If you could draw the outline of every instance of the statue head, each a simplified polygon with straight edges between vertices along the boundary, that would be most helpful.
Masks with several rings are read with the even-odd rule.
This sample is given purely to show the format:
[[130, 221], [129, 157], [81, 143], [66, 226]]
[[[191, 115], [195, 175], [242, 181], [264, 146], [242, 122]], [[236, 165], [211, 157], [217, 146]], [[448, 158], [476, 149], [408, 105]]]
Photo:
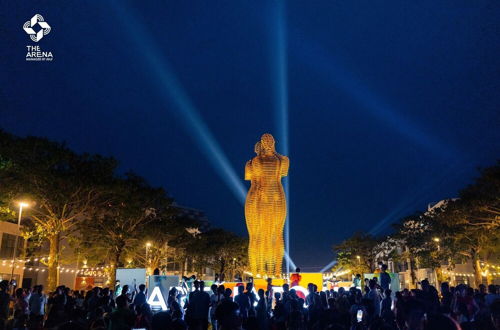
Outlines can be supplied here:
[[272, 135], [268, 133], [266, 133], [262, 135], [261, 140], [261, 147], [264, 152], [274, 152], [275, 150], [275, 141]]
[[254, 150], [257, 155], [261, 154], [262, 150], [261, 142], [259, 140], [255, 145]]

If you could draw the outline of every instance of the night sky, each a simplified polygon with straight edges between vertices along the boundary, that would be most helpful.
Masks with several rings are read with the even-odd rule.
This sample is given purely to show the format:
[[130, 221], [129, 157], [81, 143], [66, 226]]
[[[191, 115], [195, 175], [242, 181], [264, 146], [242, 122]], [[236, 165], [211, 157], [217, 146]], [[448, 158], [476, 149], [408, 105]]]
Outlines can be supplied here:
[[[66, 143], [75, 150], [99, 153], [119, 159], [121, 172], [130, 169], [147, 178], [152, 185], [163, 186], [180, 204], [205, 211], [212, 224], [245, 235], [244, 210], [236, 186], [249, 183], [243, 181], [245, 162], [254, 156], [253, 145], [267, 131], [277, 138], [277, 149], [281, 154], [288, 138], [291, 258], [306, 270], [320, 269], [334, 257], [330, 247], [360, 229], [376, 234], [388, 233], [393, 222], [441, 199], [452, 197], [476, 176], [478, 167], [492, 165], [500, 154], [500, 3], [496, 1], [289, 1], [281, 7], [274, 1], [31, 1], [2, 1], [0, 7], [0, 127], [15, 134], [44, 136]], [[25, 62], [26, 45], [35, 45], [21, 27], [35, 14], [41, 14], [53, 29], [36, 45], [54, 54], [54, 62]], [[287, 107], [288, 125], [280, 112]], [[226, 179], [232, 170], [238, 180]]]

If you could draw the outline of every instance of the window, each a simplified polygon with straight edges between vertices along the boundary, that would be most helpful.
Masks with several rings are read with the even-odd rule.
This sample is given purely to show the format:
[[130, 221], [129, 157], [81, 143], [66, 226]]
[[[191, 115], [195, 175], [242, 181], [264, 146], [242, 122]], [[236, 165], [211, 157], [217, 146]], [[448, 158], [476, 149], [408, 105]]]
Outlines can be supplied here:
[[[0, 254], [0, 258], [7, 259], [12, 259], [13, 255], [16, 236], [11, 234], [3, 233], [1, 239]], [[20, 237], [18, 237], [16, 257], [18, 258], [21, 254], [23, 245], [23, 239]]]

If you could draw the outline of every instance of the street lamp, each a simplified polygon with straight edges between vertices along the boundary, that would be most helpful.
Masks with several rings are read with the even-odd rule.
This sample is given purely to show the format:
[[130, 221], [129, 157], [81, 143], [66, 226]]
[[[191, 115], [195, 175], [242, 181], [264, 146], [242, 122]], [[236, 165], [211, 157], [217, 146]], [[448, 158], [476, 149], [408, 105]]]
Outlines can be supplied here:
[[150, 248], [152, 244], [149, 242], [147, 242], [146, 245], [146, 268], [148, 268], [149, 264], [149, 256], [148, 258], [149, 252], [149, 248]]
[[236, 258], [233, 257], [233, 279], [235, 279], [236, 272], [235, 267]]
[[[440, 251], [440, 238], [436, 237], [434, 237], [433, 240], [437, 245], [437, 254], [436, 252], [437, 257], [439, 257]], [[435, 280], [437, 285], [439, 281], [438, 276], [438, 271], [436, 268], [434, 271]]]
[[25, 202], [20, 202], [18, 203], [19, 207], [18, 224], [18, 229], [19, 235], [15, 235], [15, 242], [13, 250], [13, 255], [12, 264], [11, 275], [10, 279], [12, 283], [12, 281], [14, 277], [14, 270], [16, 261], [17, 253], [18, 238], [20, 234], [20, 228], [23, 208], [28, 207], [29, 207], [29, 204]]
[[436, 238], [433, 238], [434, 242], [438, 243], [437, 244], [437, 250], [440, 251], [440, 243], [439, 245], [440, 239], [438, 237], [434, 237]]

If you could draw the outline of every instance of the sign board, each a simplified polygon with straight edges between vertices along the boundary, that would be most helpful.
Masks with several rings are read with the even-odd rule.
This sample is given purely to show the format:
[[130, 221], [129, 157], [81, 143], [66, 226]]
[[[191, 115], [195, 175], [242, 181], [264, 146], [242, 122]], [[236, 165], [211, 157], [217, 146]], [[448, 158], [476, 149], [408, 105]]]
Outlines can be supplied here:
[[155, 311], [160, 309], [167, 310], [166, 300], [169, 295], [169, 290], [173, 287], [179, 287], [179, 276], [165, 275], [153, 275], [149, 276], [148, 287], [148, 302], [150, 305], [151, 309]]
[[136, 290], [140, 284], [146, 284], [146, 268], [117, 268], [116, 271], [116, 277], [117, 283], [119, 280], [119, 287], [117, 284], [115, 287], [115, 295], [117, 296], [121, 294], [122, 288], [126, 285], [128, 285], [130, 291]]
[[[399, 274], [397, 273], [388, 273], [391, 279], [390, 287], [389, 288], [393, 291], [392, 295], [394, 295], [396, 291], [400, 291], [400, 287]], [[364, 274], [363, 275], [363, 279], [370, 279], [377, 278], [379, 285], [380, 283], [380, 279], [379, 281], [380, 273], [366, 273]], [[364, 285], [364, 283], [361, 284]]]

